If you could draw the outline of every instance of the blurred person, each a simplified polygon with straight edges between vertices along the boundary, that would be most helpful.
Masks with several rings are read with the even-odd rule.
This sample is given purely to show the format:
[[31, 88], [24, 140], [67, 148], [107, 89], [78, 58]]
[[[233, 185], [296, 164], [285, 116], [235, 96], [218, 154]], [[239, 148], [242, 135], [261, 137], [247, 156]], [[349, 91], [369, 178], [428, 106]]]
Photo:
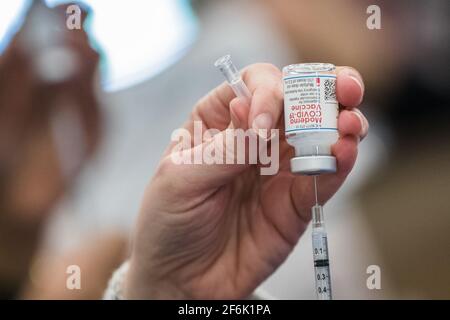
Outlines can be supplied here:
[[[30, 282], [30, 268], [36, 255], [50, 213], [61, 196], [68, 191], [82, 166], [93, 154], [98, 144], [101, 129], [100, 114], [94, 88], [98, 54], [90, 47], [86, 33], [82, 30], [66, 31], [65, 7], [50, 9], [36, 0], [30, 10], [24, 24], [0, 58], [0, 298], [18, 297], [23, 286]], [[115, 252], [123, 252], [123, 246], [115, 246], [106, 257], [100, 258], [95, 247], [85, 253], [99, 268], [109, 269], [106, 277], [119, 262], [111, 261], [109, 255], [114, 256]], [[48, 269], [52, 269], [52, 259], [48, 259]]]
[[[49, 250], [40, 249], [33, 260], [29, 270], [29, 279], [20, 290], [19, 296], [21, 299], [46, 300], [50, 299], [63, 300], [84, 300], [88, 299], [93, 300], [100, 299], [103, 295], [107, 283], [114, 269], [118, 267], [125, 259], [128, 253], [128, 240], [122, 233], [109, 231], [110, 232], [103, 231], [96, 235], [92, 235], [84, 239], [77, 245], [60, 253], [56, 253]], [[74, 274], [73, 267], [79, 268], [80, 274], [80, 290], [68, 290], [67, 283]]]

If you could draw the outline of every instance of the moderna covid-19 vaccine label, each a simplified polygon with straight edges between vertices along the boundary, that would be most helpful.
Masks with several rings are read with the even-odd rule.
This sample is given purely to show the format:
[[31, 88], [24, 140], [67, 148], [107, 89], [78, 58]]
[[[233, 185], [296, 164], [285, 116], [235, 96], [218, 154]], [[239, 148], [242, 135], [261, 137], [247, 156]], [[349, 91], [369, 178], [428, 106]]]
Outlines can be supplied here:
[[297, 131], [320, 130], [337, 130], [337, 121], [339, 108], [336, 98], [336, 76], [333, 74], [315, 74], [317, 75], [293, 76], [288, 76], [283, 79], [284, 83], [285, 125], [285, 130], [286, 134], [291, 134]]

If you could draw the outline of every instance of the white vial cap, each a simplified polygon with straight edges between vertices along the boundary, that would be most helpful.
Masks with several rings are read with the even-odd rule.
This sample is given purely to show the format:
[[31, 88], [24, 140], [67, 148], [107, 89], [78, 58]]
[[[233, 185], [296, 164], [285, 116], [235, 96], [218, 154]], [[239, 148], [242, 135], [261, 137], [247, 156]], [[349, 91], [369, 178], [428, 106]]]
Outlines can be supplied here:
[[295, 157], [290, 160], [291, 172], [295, 174], [306, 175], [316, 175], [330, 173], [335, 173], [337, 170], [337, 164], [335, 156], [303, 156], [301, 157]]

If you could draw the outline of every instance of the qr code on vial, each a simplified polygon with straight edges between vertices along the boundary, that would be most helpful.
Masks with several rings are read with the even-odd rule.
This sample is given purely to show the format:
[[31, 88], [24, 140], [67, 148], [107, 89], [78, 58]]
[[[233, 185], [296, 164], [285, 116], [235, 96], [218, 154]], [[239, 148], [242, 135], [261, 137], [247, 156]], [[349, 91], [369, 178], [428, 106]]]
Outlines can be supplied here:
[[336, 80], [334, 79], [326, 79], [324, 82], [324, 91], [325, 101], [336, 101]]

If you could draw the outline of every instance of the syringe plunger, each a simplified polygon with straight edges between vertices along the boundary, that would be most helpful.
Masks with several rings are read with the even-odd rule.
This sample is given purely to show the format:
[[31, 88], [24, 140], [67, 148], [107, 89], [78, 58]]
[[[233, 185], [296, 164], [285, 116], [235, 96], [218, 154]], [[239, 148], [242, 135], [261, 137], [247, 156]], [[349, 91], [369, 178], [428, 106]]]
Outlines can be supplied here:
[[233, 90], [237, 97], [243, 97], [251, 99], [251, 94], [248, 88], [243, 81], [241, 76], [239, 72], [233, 63], [230, 55], [225, 55], [217, 60], [214, 65], [220, 70]]

